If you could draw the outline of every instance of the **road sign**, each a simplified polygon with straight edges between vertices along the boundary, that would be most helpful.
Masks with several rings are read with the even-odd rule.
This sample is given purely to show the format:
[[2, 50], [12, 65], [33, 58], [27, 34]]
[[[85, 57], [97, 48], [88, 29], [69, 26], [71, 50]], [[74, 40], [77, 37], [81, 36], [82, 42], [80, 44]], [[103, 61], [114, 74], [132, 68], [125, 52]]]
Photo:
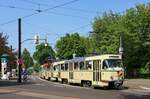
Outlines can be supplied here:
[[17, 62], [19, 64], [23, 64], [23, 60], [22, 59], [18, 59]]

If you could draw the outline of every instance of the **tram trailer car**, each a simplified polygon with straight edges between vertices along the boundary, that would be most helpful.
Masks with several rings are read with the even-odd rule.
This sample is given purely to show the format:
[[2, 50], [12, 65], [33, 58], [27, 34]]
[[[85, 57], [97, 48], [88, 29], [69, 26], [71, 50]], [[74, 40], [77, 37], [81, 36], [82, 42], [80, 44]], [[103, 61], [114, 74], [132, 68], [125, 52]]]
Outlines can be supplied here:
[[87, 86], [102, 87], [111, 86], [109, 87], [119, 88], [123, 85], [124, 77], [124, 68], [123, 68], [121, 59], [122, 59], [121, 55], [106, 54], [104, 55], [100, 55], [88, 57], [77, 57], [73, 59], [56, 62], [53, 63], [53, 71], [52, 69], [50, 70], [53, 75], [53, 77], [52, 78], [57, 81], [59, 81], [63, 83], [77, 83], [82, 85], [83, 86]]

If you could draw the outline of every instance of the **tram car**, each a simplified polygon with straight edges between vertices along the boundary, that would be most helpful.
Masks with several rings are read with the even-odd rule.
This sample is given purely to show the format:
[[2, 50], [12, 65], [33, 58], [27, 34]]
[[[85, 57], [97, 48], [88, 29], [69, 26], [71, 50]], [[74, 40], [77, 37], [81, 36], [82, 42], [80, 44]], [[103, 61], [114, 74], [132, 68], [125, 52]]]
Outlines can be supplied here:
[[41, 77], [45, 79], [53, 80], [58, 81], [64, 83], [77, 83], [81, 85], [81, 86], [88, 87], [92, 86], [95, 87], [104, 87], [111, 86], [109, 87], [119, 88], [123, 85], [124, 77], [124, 69], [122, 63], [122, 59], [121, 55], [105, 54], [106, 55], [101, 55], [86, 57], [77, 57], [70, 60], [66, 60], [55, 62], [53, 62], [49, 69], [43, 69], [41, 72]]

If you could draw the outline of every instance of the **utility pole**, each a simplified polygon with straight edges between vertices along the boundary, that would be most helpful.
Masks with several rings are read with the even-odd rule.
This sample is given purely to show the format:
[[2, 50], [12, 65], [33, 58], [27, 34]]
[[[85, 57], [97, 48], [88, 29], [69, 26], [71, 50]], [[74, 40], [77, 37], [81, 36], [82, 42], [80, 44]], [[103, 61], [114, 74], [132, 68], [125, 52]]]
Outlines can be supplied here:
[[18, 68], [18, 83], [21, 83], [21, 64], [22, 66], [21, 61], [21, 18], [19, 18], [18, 21], [18, 65], [19, 63]]

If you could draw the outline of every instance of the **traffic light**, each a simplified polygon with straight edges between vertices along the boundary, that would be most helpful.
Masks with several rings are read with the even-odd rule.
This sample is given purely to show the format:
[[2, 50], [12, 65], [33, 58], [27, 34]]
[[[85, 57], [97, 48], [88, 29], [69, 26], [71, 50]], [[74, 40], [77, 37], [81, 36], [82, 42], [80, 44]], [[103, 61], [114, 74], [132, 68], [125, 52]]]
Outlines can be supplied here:
[[35, 35], [35, 42], [33, 43], [38, 44], [39, 44], [39, 36], [37, 35]]

